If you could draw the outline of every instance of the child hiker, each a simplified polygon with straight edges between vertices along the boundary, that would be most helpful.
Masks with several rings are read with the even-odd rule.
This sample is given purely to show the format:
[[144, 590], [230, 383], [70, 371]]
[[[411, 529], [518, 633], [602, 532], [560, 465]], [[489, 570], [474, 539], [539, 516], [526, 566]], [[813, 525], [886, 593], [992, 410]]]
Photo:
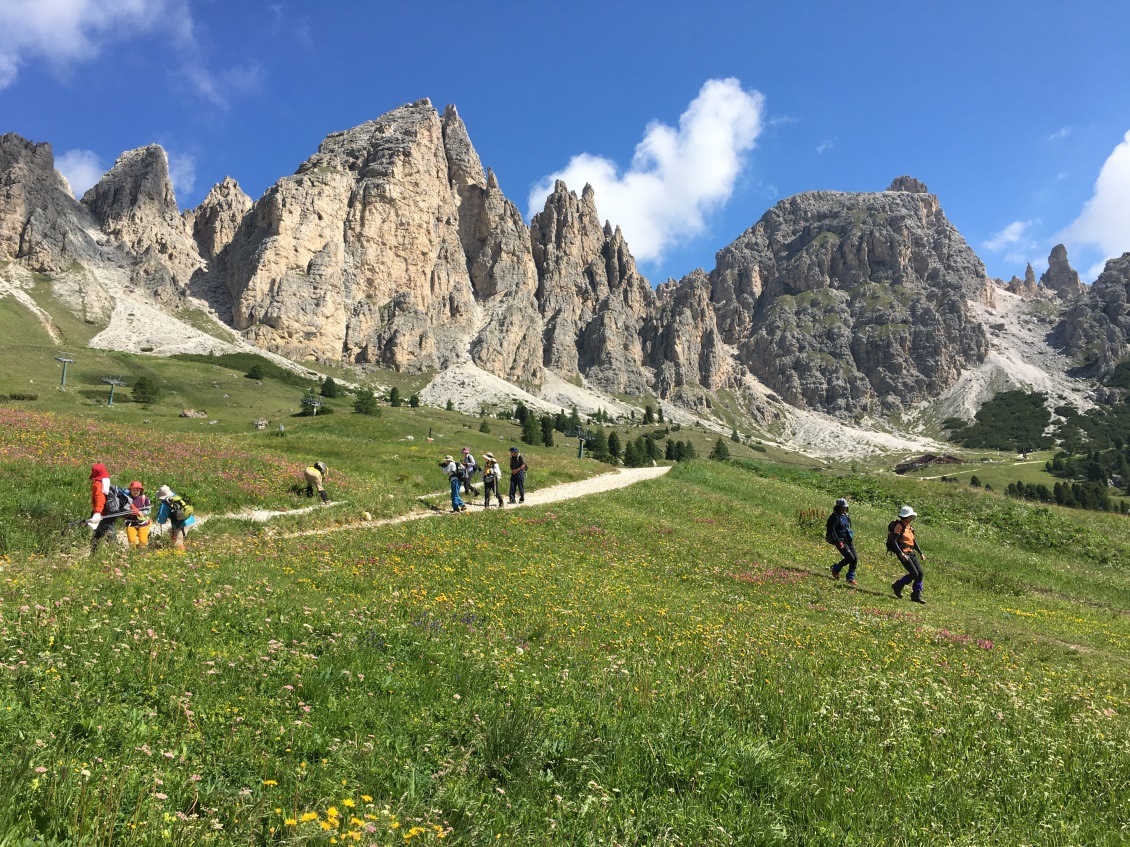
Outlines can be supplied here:
[[501, 469], [498, 462], [491, 452], [486, 452], [484, 456], [484, 472], [483, 476], [485, 500], [484, 507], [489, 509], [492, 493], [497, 499], [498, 508], [502, 508], [504, 504], [500, 489]]
[[148, 516], [151, 508], [150, 498], [144, 494], [144, 488], [141, 482], [135, 480], [129, 484], [129, 492], [131, 511], [124, 519], [128, 541], [131, 549], [147, 548], [150, 530], [150, 520]]
[[856, 586], [856, 571], [858, 559], [853, 540], [854, 536], [851, 527], [851, 520], [848, 514], [849, 506], [846, 498], [838, 498], [835, 504], [833, 512], [829, 517], [826, 524], [826, 540], [838, 549], [842, 557], [840, 561], [830, 568], [833, 579], [839, 580], [842, 568], [847, 567], [846, 579], [847, 585]]
[[891, 522], [888, 528], [888, 549], [895, 553], [908, 573], [894, 582], [891, 587], [896, 597], [901, 599], [903, 587], [912, 585], [911, 600], [917, 603], [925, 604], [922, 594], [924, 586], [924, 574], [920, 561], [926, 558], [917, 542], [911, 524], [917, 513], [908, 504], [900, 508], [897, 520]]
[[160, 503], [157, 519], [157, 523], [163, 526], [168, 520], [171, 525], [171, 539], [175, 550], [185, 551], [185, 541], [188, 529], [196, 522], [193, 507], [166, 485], [162, 485], [158, 491]]

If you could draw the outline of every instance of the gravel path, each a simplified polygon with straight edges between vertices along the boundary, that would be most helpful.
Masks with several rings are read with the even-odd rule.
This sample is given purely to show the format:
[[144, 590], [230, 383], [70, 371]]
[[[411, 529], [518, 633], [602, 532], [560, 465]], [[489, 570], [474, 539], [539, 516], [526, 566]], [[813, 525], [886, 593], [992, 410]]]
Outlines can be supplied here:
[[[526, 491], [525, 504], [505, 505], [506, 509], [522, 508], [573, 499], [623, 488], [639, 482], [660, 477], [670, 470], [669, 465], [660, 467], [625, 468], [579, 481], [557, 485], [549, 488]], [[409, 521], [448, 515], [455, 517], [448, 510], [411, 513], [390, 518], [359, 521], [347, 524], [276, 535], [277, 538], [291, 538], [326, 534], [346, 530], [352, 530], [397, 524]], [[326, 506], [318, 505], [285, 511], [251, 510], [215, 516], [263, 522], [279, 516], [300, 514], [338, 505], [332, 502]], [[468, 501], [468, 510], [462, 517], [484, 509], [478, 499], [474, 502]], [[447, 492], [438, 492], [435, 496], [444, 496]]]

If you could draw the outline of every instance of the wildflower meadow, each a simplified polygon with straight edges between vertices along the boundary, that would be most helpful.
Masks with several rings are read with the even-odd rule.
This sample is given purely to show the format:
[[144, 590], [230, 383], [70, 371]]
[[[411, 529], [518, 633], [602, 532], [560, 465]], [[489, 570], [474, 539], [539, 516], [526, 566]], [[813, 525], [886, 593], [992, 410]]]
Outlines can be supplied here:
[[[1118, 845], [1130, 842], [1130, 576], [1126, 518], [1039, 507], [943, 484], [823, 473], [760, 463], [694, 461], [626, 490], [536, 508], [504, 509], [365, 528], [325, 526], [325, 533], [287, 536], [262, 527], [202, 536], [183, 556], [162, 550], [88, 558], [33, 550], [7, 552], [0, 571], [0, 844], [167, 845], [231, 844], [906, 845]], [[919, 513], [928, 606], [895, 600], [888, 585], [902, 570], [883, 550], [885, 526], [898, 504], [911, 500]], [[828, 577], [836, 555], [804, 515], [826, 511], [841, 494], [850, 497], [861, 557], [858, 590]], [[52, 479], [50, 419], [5, 442], [4, 467]], [[267, 447], [232, 444], [212, 461], [226, 462], [285, 481], [291, 464]]]

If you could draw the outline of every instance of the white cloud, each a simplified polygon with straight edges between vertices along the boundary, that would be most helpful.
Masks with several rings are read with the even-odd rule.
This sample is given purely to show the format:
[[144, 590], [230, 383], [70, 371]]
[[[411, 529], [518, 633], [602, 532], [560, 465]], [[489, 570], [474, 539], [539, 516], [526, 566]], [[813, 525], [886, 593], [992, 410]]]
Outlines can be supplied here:
[[1050, 135], [1049, 134], [1048, 141], [1053, 141], [1065, 139], [1071, 135], [1074, 129], [1071, 125], [1066, 125]]
[[195, 162], [194, 157], [188, 154], [178, 154], [168, 153], [169, 175], [175, 192], [181, 196], [191, 193], [195, 186]]
[[835, 147], [835, 139], [831, 139], [824, 141], [816, 147], [816, 152], [819, 156]]
[[55, 167], [67, 180], [76, 199], [80, 199], [86, 191], [98, 182], [108, 169], [95, 152], [84, 149], [72, 149], [65, 152], [55, 158]]
[[95, 57], [107, 42], [149, 32], [163, 25], [181, 4], [181, 0], [4, 0], [0, 5], [0, 30], [4, 35], [0, 42], [0, 90], [15, 82], [20, 68], [32, 59], [41, 58], [60, 66]]
[[764, 98], [758, 91], [745, 92], [736, 78], [708, 80], [680, 117], [678, 130], [656, 121], [649, 124], [629, 166], [623, 173], [611, 159], [584, 153], [573, 157], [565, 168], [545, 177], [529, 192], [528, 217], [539, 211], [559, 178], [577, 192], [587, 183], [594, 187], [596, 204], [603, 218], [621, 227], [634, 255], [641, 261], [657, 261], [669, 247], [704, 232], [706, 215], [723, 205], [730, 198], [748, 152], [763, 128]]
[[1102, 251], [1104, 258], [1112, 258], [1130, 250], [1130, 130], [1112, 152], [1105, 162], [1095, 183], [1093, 196], [1084, 206], [1080, 214], [1060, 235], [1060, 240], [1069, 245], [1095, 245]]
[[984, 249], [996, 252], [1011, 247], [1023, 244], [1029, 241], [1028, 233], [1034, 222], [1030, 221], [1014, 221], [982, 243]]
[[98, 57], [113, 42], [159, 34], [172, 44], [173, 65], [193, 93], [216, 106], [226, 109], [230, 95], [241, 93], [258, 85], [258, 69], [239, 67], [217, 71], [206, 57], [197, 37], [196, 26], [186, 0], [0, 0], [0, 90], [14, 84], [21, 68], [33, 61], [45, 61], [59, 69]]

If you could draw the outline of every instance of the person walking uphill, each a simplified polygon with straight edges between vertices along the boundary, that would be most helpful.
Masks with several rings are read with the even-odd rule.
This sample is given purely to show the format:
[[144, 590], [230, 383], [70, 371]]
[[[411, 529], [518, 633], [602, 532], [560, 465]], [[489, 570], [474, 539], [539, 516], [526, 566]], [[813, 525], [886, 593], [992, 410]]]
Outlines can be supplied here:
[[905, 505], [900, 508], [897, 519], [889, 524], [887, 546], [890, 551], [895, 553], [908, 573], [894, 582], [891, 587], [896, 597], [901, 599], [903, 587], [912, 585], [911, 599], [916, 603], [925, 604], [922, 594], [924, 586], [924, 573], [920, 561], [926, 558], [918, 544], [911, 524], [916, 515], [912, 507]]
[[328, 467], [323, 463], [319, 461], [304, 469], [304, 476], [306, 483], [306, 493], [307, 497], [312, 497], [315, 489], [317, 490], [324, 504], [329, 502], [328, 495], [323, 485], [324, 480], [328, 473]]
[[144, 494], [144, 488], [141, 482], [135, 480], [129, 484], [129, 495], [131, 507], [131, 513], [125, 517], [124, 522], [129, 543], [131, 549], [147, 548], [150, 531], [150, 520], [148, 516], [151, 508], [150, 498]]
[[455, 461], [452, 455], [448, 455], [439, 464], [449, 479], [452, 511], [456, 513], [466, 511], [466, 507], [460, 496], [460, 489], [462, 482], [463, 466]]
[[166, 485], [162, 485], [158, 491], [160, 506], [157, 518], [157, 523], [163, 526], [168, 520], [171, 525], [171, 538], [174, 549], [181, 551], [185, 550], [185, 541], [188, 529], [196, 522], [193, 507]]
[[509, 450], [510, 454], [510, 477], [508, 501], [511, 505], [515, 503], [515, 495], [518, 495], [518, 503], [524, 503], [525, 487], [525, 478], [528, 467], [525, 459], [516, 447], [512, 446]]
[[846, 498], [838, 498], [835, 504], [833, 512], [829, 517], [826, 524], [826, 540], [838, 549], [842, 556], [841, 560], [830, 568], [832, 578], [838, 580], [843, 567], [847, 568], [846, 581], [848, 585], [855, 586], [858, 558], [854, 545], [854, 537], [848, 512], [849, 506]]
[[484, 454], [484, 472], [483, 476], [485, 497], [484, 508], [489, 508], [492, 494], [497, 498], [498, 507], [502, 508], [504, 504], [500, 489], [501, 468], [492, 453], [488, 452]]
[[473, 480], [475, 473], [479, 468], [476, 460], [468, 447], [463, 447], [461, 452], [463, 469], [463, 493], [472, 495], [477, 497], [479, 492], [473, 484]]
[[93, 531], [90, 548], [91, 556], [95, 553], [103, 538], [113, 533], [117, 518], [115, 514], [117, 504], [110, 501], [112, 486], [107, 468], [104, 464], [96, 463], [91, 466], [90, 480], [91, 484], [91, 500], [92, 514], [87, 524]]

